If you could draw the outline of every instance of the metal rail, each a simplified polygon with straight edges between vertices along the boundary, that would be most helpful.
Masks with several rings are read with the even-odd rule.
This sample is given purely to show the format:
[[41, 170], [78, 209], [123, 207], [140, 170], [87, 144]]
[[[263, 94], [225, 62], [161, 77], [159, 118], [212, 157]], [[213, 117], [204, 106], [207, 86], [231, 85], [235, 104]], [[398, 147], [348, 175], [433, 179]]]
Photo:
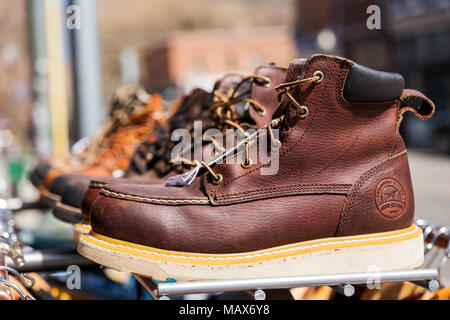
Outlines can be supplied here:
[[[202, 293], [211, 293], [237, 291], [252, 291], [256, 293], [255, 298], [264, 298], [263, 290], [274, 289], [286, 289], [302, 287], [306, 287], [329, 286], [347, 296], [351, 296], [355, 292], [353, 285], [374, 285], [378, 283], [391, 282], [412, 282], [418, 285], [422, 286], [431, 291], [435, 291], [439, 289], [438, 275], [438, 270], [434, 269], [417, 269], [410, 270], [379, 272], [357, 273], [325, 275], [286, 277], [251, 279], [227, 280], [196, 281], [165, 283], [159, 283], [154, 286], [145, 286], [146, 290], [154, 297], [160, 297], [166, 300], [168, 295], [176, 295]], [[143, 279], [141, 276], [134, 275], [142, 283]]]
[[[74, 250], [46, 249], [48, 250], [36, 250], [23, 254], [23, 264], [15, 269], [20, 272], [38, 272], [58, 270], [65, 268], [71, 265], [86, 266], [96, 266], [95, 263], [81, 256]], [[9, 260], [7, 264], [8, 266], [12, 266], [13, 262]]]

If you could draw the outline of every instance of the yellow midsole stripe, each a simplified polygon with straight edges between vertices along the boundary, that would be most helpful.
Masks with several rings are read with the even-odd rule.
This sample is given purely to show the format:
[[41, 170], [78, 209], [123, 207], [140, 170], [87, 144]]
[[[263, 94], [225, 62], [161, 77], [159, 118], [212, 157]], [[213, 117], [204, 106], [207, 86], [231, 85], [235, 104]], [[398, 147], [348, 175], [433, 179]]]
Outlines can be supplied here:
[[136, 244], [104, 236], [91, 231], [88, 235], [81, 235], [81, 240], [91, 245], [115, 252], [153, 260], [176, 263], [203, 265], [218, 265], [241, 264], [284, 258], [320, 251], [387, 244], [410, 240], [422, 236], [422, 230], [413, 224], [409, 228], [389, 232], [334, 238], [329, 238], [313, 240], [250, 252], [231, 254], [205, 254], [164, 250]]
[[86, 224], [75, 224], [74, 228], [77, 229], [88, 231], [91, 231], [91, 226]]

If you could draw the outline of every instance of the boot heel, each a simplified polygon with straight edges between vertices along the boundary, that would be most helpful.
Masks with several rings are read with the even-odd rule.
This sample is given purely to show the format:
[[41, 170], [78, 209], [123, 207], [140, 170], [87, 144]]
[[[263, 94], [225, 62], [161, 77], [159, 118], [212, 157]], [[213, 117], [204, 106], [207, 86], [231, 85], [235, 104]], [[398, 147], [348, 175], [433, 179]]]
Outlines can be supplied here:
[[362, 175], [353, 187], [349, 195], [344, 203], [339, 226], [337, 236], [345, 236], [361, 234], [361, 230], [365, 230], [365, 233], [375, 233], [379, 232], [403, 229], [409, 226], [413, 223], [414, 215], [414, 199], [409, 167], [406, 150], [401, 152], [378, 164]]

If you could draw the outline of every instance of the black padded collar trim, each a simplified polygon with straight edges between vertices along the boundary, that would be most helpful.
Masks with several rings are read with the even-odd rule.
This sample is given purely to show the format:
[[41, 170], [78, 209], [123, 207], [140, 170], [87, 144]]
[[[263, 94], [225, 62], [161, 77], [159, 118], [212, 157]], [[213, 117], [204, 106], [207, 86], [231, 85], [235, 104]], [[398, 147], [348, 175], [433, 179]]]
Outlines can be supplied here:
[[353, 63], [349, 70], [343, 91], [344, 99], [350, 102], [374, 102], [387, 101], [399, 99], [404, 88], [404, 80], [401, 74], [378, 71]]

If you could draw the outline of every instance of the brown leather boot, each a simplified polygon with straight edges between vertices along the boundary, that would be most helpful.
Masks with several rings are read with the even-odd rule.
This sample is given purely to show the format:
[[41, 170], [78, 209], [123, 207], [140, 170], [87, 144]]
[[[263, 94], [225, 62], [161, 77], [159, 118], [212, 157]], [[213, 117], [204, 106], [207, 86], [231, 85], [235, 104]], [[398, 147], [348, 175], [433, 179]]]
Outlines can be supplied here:
[[149, 95], [140, 87], [122, 87], [117, 90], [114, 97], [110, 114], [97, 135], [83, 153], [77, 156], [73, 155], [65, 159], [52, 159], [40, 162], [30, 176], [41, 192], [41, 199], [46, 205], [53, 206], [59, 200], [66, 185], [71, 181], [79, 183], [79, 175], [89, 176], [110, 175], [116, 170], [121, 171], [125, 170], [138, 144], [151, 132], [164, 122], [161, 95]]
[[[129, 148], [133, 148], [134, 156], [130, 151], [128, 157], [121, 157], [122, 161], [125, 161], [128, 168], [125, 174], [125, 180], [107, 175], [93, 175], [90, 171], [82, 170], [60, 175], [53, 181], [47, 193], [57, 199], [53, 207], [53, 214], [59, 219], [71, 223], [78, 223], [82, 221], [81, 207], [83, 198], [90, 185], [91, 179], [95, 181], [93, 188], [97, 187], [100, 183], [126, 181], [138, 183], [143, 182], [150, 183], [148, 179], [157, 179], [162, 177], [169, 171], [178, 174], [165, 160], [170, 152], [171, 143], [169, 134], [170, 128], [174, 130], [181, 127], [190, 127], [194, 120], [206, 121], [211, 119], [210, 102], [213, 94], [200, 89], [195, 89], [191, 94], [180, 99], [172, 107], [176, 112], [168, 124], [158, 127], [156, 131], [151, 133], [143, 143], [143, 138], [137, 142], [142, 142], [136, 149], [136, 143], [131, 144], [127, 141], [125, 132], [118, 136], [117, 140]], [[229, 74], [223, 81], [223, 88], [229, 87], [232, 83], [241, 81], [242, 76], [237, 74]], [[81, 224], [75, 228], [85, 231], [88, 226]], [[103, 166], [97, 165], [93, 169], [103, 169]], [[126, 129], [126, 133], [133, 130]], [[126, 167], [124, 162], [121, 167]]]
[[[81, 206], [84, 195], [89, 187], [91, 180], [122, 181], [121, 178], [114, 178], [110, 175], [94, 175], [86, 174], [82, 171], [77, 173], [64, 174], [55, 179], [54, 183], [50, 186], [50, 191], [57, 193], [60, 197], [54, 206], [53, 212], [56, 217], [66, 222], [73, 223], [78, 223], [82, 221]], [[130, 155], [127, 162], [128, 170], [126, 167], [125, 176], [128, 177], [138, 175], [141, 171], [150, 173], [146, 168], [161, 160], [160, 157], [165, 152], [168, 139], [167, 131], [168, 123], [159, 127], [149, 135], [141, 140], [139, 145], [134, 147], [134, 153]], [[200, 89], [195, 89], [190, 96], [180, 98], [181, 102], [176, 102], [174, 108], [176, 113], [185, 112], [189, 114], [189, 119], [195, 119], [201, 117], [211, 97], [210, 93]], [[151, 172], [154, 178], [161, 177], [160, 172], [155, 170]], [[171, 125], [177, 119], [175, 118], [170, 121]], [[183, 123], [188, 124], [187, 118]], [[157, 143], [157, 139], [163, 141]], [[181, 125], [181, 122], [175, 122]], [[149, 156], [153, 157], [150, 160]]]
[[[128, 177], [121, 179], [105, 178], [93, 179], [84, 195], [81, 208], [83, 219], [81, 223], [75, 225], [74, 239], [77, 241], [81, 233], [86, 233], [90, 230], [89, 217], [91, 206], [103, 187], [107, 184], [157, 184], [164, 185], [167, 178], [186, 171], [186, 166], [175, 166], [170, 163], [171, 148], [176, 143], [170, 142], [170, 133], [179, 127], [181, 123], [186, 123], [186, 114], [191, 113], [182, 107], [169, 126], [169, 130], [158, 139], [169, 142], [155, 149], [156, 141], [149, 141], [145, 149], [140, 148], [131, 162]], [[253, 108], [248, 107], [243, 110], [236, 110], [237, 115], [234, 120], [237, 123], [244, 122], [246, 126], [251, 125], [258, 128], [270, 121], [276, 109], [276, 96], [273, 89], [285, 79], [287, 69], [274, 65], [258, 67], [255, 71], [255, 75], [246, 77], [230, 74], [217, 81], [212, 97], [206, 109], [210, 112], [204, 112], [201, 117], [194, 118], [187, 118], [192, 122], [197, 119], [204, 123], [204, 129], [211, 127], [219, 127], [224, 130], [230, 126], [220, 123], [228, 119], [217, 119], [215, 109], [210, 107], [219, 101], [219, 97], [226, 96], [230, 89], [242, 82], [241, 89], [238, 90], [237, 95], [242, 97], [237, 100], [233, 99], [234, 103], [243, 102], [248, 102], [248, 96], [244, 91], [251, 91], [256, 92], [260, 90], [261, 84], [260, 80], [266, 77], [271, 83], [263, 85], [264, 91], [259, 93], [261, 102], [271, 107], [259, 110], [260, 106]], [[185, 124], [186, 128], [192, 130], [192, 123]], [[269, 96], [265, 97], [263, 92], [270, 92]], [[151, 161], [146, 163], [149, 153]], [[77, 190], [69, 190], [72, 195]], [[164, 151], [162, 155], [156, 151]], [[192, 107], [192, 100], [188, 105]], [[269, 102], [268, 98], [274, 100]], [[233, 103], [232, 107], [237, 106]], [[253, 84], [251, 88], [247, 87]], [[177, 119], [178, 115], [181, 119]]]
[[261, 174], [265, 166], [256, 158], [251, 166], [242, 163], [205, 166], [190, 185], [182, 187], [115, 185], [104, 187], [93, 205], [90, 218], [92, 231], [80, 238], [78, 250], [84, 256], [106, 266], [159, 279], [174, 278], [178, 280], [211, 279], [230, 279], [356, 272], [367, 272], [368, 268], [376, 268], [380, 271], [415, 268], [423, 262], [423, 243], [421, 230], [413, 224], [414, 201], [406, 150], [399, 129], [403, 113], [411, 111], [423, 120], [428, 118], [434, 113], [434, 104], [427, 98], [415, 90], [404, 90], [404, 80], [400, 75], [372, 70], [340, 57], [314, 55], [306, 62], [296, 59], [291, 63], [285, 83], [277, 87], [282, 101], [270, 127], [280, 129], [279, 156], [271, 161], [279, 161], [279, 171], [271, 175]]

